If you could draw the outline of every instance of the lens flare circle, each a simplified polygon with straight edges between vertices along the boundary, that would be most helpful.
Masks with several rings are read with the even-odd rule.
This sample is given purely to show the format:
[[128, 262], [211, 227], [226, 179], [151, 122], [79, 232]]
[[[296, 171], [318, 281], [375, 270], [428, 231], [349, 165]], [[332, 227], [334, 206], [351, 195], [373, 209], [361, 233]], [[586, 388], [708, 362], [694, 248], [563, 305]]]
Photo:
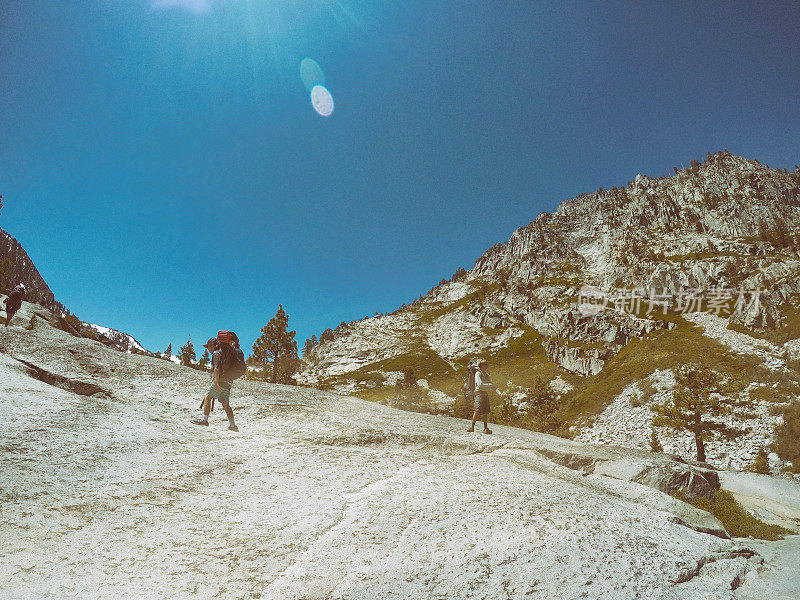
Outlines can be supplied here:
[[334, 107], [333, 99], [329, 91], [323, 85], [316, 85], [311, 89], [310, 96], [311, 102], [314, 109], [320, 116], [327, 117], [333, 113]]
[[304, 85], [309, 93], [316, 85], [325, 85], [325, 76], [319, 64], [314, 60], [310, 58], [304, 58], [300, 64], [300, 76]]

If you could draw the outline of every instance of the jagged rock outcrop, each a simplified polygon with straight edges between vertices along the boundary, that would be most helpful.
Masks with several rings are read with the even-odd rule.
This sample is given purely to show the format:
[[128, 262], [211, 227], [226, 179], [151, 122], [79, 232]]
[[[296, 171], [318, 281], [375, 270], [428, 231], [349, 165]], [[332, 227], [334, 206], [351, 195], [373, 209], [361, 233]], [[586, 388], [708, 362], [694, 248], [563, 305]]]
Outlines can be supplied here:
[[27, 253], [16, 239], [0, 228], [0, 293], [8, 294], [19, 282], [26, 286], [26, 300], [41, 304], [49, 308], [64, 309], [55, 299], [54, 295], [34, 265]]
[[[56, 326], [74, 336], [89, 336], [117, 350], [155, 356], [152, 352], [148, 351], [131, 335], [114, 329], [93, 324], [81, 322], [74, 318], [71, 320], [65, 319], [69, 314], [67, 309], [55, 299], [54, 295], [19, 242], [0, 228], [0, 294], [8, 294], [17, 284], [21, 283], [26, 286], [25, 301], [53, 311], [48, 318], [56, 320]], [[43, 313], [32, 306], [20, 311], [18, 318], [29, 318], [36, 314], [42, 319]]]

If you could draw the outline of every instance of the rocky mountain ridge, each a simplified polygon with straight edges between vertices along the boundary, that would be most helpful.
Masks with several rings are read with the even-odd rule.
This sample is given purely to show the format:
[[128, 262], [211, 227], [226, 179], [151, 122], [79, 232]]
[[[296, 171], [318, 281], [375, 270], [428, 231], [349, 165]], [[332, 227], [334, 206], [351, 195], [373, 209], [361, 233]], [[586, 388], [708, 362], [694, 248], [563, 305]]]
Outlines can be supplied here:
[[58, 316], [60, 327], [73, 335], [90, 337], [120, 351], [138, 353], [152, 356], [156, 356], [146, 349], [131, 335], [111, 328], [85, 322], [70, 314], [69, 310], [60, 302], [56, 300], [54, 294], [45, 281], [26, 252], [18, 241], [0, 228], [0, 294], [8, 294], [19, 283], [26, 286], [25, 300], [48, 309]]
[[0, 228], [0, 293], [9, 293], [18, 283], [26, 286], [26, 298], [52, 309], [64, 309], [56, 300], [53, 293], [38, 271], [27, 253], [18, 241], [5, 231]]
[[[760, 388], [779, 386], [779, 400], [786, 402], [798, 396], [797, 346], [800, 273], [797, 232], [800, 227], [800, 170], [788, 173], [721, 151], [669, 177], [636, 176], [628, 185], [581, 195], [563, 202], [554, 213], [543, 213], [504, 242], [488, 249], [465, 275], [439, 285], [406, 308], [338, 327], [310, 352], [300, 381], [387, 402], [403, 372], [412, 369], [440, 410], [451, 410], [460, 388], [461, 371], [473, 357], [484, 356], [500, 367], [503, 385], [515, 392], [516, 410], [525, 410], [525, 392], [539, 376], [549, 382], [566, 381], [576, 414], [563, 421], [574, 435], [591, 424], [578, 417], [592, 419], [631, 383], [644, 380], [660, 368], [672, 368], [679, 362], [682, 347], [728, 352], [747, 363], [722, 371], [734, 379], [745, 373]], [[639, 342], [660, 339], [672, 355], [618, 381], [590, 400], [591, 388], [612, 377], [613, 364], [628, 359]], [[753, 344], [732, 348], [689, 316], [709, 314], [724, 320], [723, 332], [738, 332], [752, 340], [781, 337], [766, 354], [750, 354]], [[745, 465], [757, 452], [754, 445], [736, 461]], [[764, 416], [762, 426], [772, 431], [776, 417]], [[766, 434], [755, 444], [766, 445], [770, 436]]]

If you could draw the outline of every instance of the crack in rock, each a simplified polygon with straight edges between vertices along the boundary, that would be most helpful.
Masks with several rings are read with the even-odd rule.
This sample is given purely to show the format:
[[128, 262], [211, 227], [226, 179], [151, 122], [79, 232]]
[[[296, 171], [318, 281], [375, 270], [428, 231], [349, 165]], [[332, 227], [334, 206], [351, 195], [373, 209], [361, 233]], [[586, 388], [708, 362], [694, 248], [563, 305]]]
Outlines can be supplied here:
[[82, 396], [103, 397], [112, 397], [111, 393], [96, 384], [89, 382], [71, 379], [48, 371], [30, 362], [17, 358], [16, 360], [26, 367], [29, 376], [51, 386], [75, 393]]
[[[715, 555], [701, 557], [695, 566], [681, 573], [672, 583], [676, 585], [688, 582], [700, 575], [701, 571], [705, 566], [721, 560], [734, 560], [738, 558], [743, 558], [749, 561], [753, 557], [758, 556], [756, 552], [748, 548], [742, 548], [719, 552]], [[736, 574], [732, 580], [731, 589], [734, 590], [741, 585], [744, 575], [749, 569], [745, 568], [744, 572]], [[764, 562], [762, 558], [760, 562]]]

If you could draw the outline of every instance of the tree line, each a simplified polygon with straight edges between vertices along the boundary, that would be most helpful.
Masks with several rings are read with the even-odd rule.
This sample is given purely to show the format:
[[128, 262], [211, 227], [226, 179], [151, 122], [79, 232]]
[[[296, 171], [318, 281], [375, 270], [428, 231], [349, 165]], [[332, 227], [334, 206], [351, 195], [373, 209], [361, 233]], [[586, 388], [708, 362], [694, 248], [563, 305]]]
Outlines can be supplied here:
[[[280, 304], [276, 313], [261, 330], [261, 334], [252, 347], [252, 354], [246, 359], [248, 371], [245, 377], [252, 380], [267, 381], [274, 383], [295, 384], [294, 376], [300, 368], [301, 364], [295, 339], [296, 331], [288, 329], [288, 315]], [[210, 372], [211, 356], [206, 348], [202, 356], [198, 359], [190, 336], [186, 343], [181, 347], [177, 355], [181, 365]], [[172, 357], [172, 345], [171, 342], [161, 357], [168, 360]]]

